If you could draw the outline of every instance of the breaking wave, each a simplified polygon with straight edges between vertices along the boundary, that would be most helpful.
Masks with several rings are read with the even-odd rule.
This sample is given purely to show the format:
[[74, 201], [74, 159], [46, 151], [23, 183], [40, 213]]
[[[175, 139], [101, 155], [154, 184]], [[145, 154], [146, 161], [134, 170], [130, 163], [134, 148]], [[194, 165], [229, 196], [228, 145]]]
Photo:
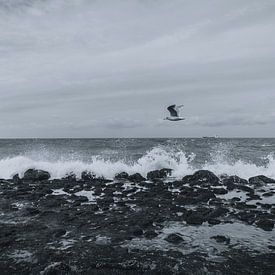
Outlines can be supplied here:
[[117, 160], [105, 159], [101, 156], [93, 156], [90, 161], [85, 161], [77, 159], [63, 160], [65, 159], [55, 160], [49, 160], [49, 156], [36, 159], [32, 153], [31, 156], [23, 155], [12, 157], [7, 157], [0, 160], [0, 178], [8, 179], [18, 172], [21, 177], [25, 171], [30, 168], [42, 169], [50, 172], [52, 178], [60, 178], [72, 172], [76, 174], [79, 178], [82, 171], [90, 171], [94, 173], [98, 176], [102, 176], [106, 178], [113, 178], [118, 173], [124, 171], [130, 174], [135, 173], [139, 173], [145, 176], [150, 171], [163, 168], [172, 168], [173, 172], [172, 176], [178, 179], [199, 169], [206, 169], [211, 171], [218, 175], [222, 174], [237, 175], [246, 178], [261, 174], [271, 177], [275, 177], [275, 159], [273, 155], [266, 156], [266, 164], [261, 166], [241, 160], [233, 162], [229, 162], [224, 158], [219, 155], [213, 156], [211, 162], [206, 162], [199, 166], [194, 164], [195, 154], [188, 154], [181, 150], [176, 151], [161, 147], [156, 147], [146, 152], [142, 157], [133, 162], [124, 160], [126, 159]]

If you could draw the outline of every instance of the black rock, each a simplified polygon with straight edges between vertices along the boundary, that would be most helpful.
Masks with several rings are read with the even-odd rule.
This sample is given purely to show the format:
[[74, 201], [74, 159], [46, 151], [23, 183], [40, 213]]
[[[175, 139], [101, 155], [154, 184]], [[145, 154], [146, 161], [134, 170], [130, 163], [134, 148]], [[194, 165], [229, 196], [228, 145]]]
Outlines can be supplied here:
[[257, 220], [256, 224], [258, 227], [266, 231], [272, 231], [274, 227], [274, 221], [266, 219], [262, 219], [258, 221]]
[[95, 174], [92, 173], [88, 171], [83, 171], [81, 174], [81, 179], [85, 181], [90, 181], [96, 178]]
[[224, 185], [237, 184], [247, 184], [248, 182], [247, 180], [239, 177], [235, 175], [234, 175], [232, 176], [231, 176], [223, 178], [222, 182]]
[[204, 221], [203, 215], [202, 214], [195, 211], [192, 211], [192, 210], [188, 212], [186, 217], [185, 219], [187, 224], [192, 225], [201, 225]]
[[144, 235], [146, 238], [151, 239], [156, 237], [157, 236], [159, 235], [153, 230], [149, 230], [145, 232]]
[[50, 178], [50, 174], [46, 171], [33, 169], [29, 169], [24, 173], [23, 180], [30, 180], [37, 181], [48, 180]]
[[228, 237], [226, 237], [222, 235], [215, 235], [217, 236], [212, 236], [211, 239], [215, 239], [218, 243], [224, 243], [229, 244], [230, 242], [230, 238]]
[[[53, 264], [52, 264], [45, 268], [43, 272], [43, 274], [48, 275], [65, 274], [71, 274], [72, 272], [72, 270], [70, 266], [64, 263], [60, 262], [57, 263]], [[42, 272], [41, 273], [42, 275]]]
[[219, 179], [213, 172], [206, 170], [198, 170], [192, 175], [188, 175], [186, 176], [181, 180], [185, 183], [189, 183], [193, 182], [198, 184], [205, 183], [209, 183], [213, 185], [218, 185], [219, 183]]
[[221, 221], [216, 219], [210, 219], [209, 218], [208, 223], [212, 225], [216, 225], [221, 223]]
[[213, 188], [212, 190], [214, 193], [215, 194], [221, 195], [229, 193], [227, 192], [229, 191], [223, 188]]
[[275, 179], [269, 178], [263, 175], [258, 175], [260, 176], [257, 176], [249, 178], [249, 183], [254, 185], [258, 186], [268, 183], [275, 183]]
[[131, 234], [135, 236], [139, 236], [143, 235], [143, 231], [139, 226], [135, 226], [130, 229]]
[[262, 196], [267, 197], [273, 196], [275, 192], [271, 191], [269, 192], [265, 192], [267, 193], [262, 194]]
[[228, 214], [229, 210], [223, 207], [219, 207], [213, 210], [206, 216], [205, 217], [206, 220], [210, 220], [215, 219], [219, 217], [224, 216], [227, 212]]
[[62, 178], [62, 180], [72, 181], [75, 182], [76, 180], [76, 175], [72, 172], [71, 172], [67, 174], [66, 173], [65, 177]]
[[178, 244], [183, 242], [184, 241], [183, 239], [179, 234], [173, 233], [174, 234], [169, 234], [165, 239], [166, 241], [174, 244]]
[[115, 179], [119, 180], [122, 179], [128, 179], [129, 178], [129, 174], [126, 172], [122, 172], [120, 173], [115, 175]]
[[147, 179], [152, 180], [161, 179], [165, 178], [170, 175], [171, 175], [172, 169], [164, 168], [160, 170], [149, 171], [151, 172], [147, 173]]
[[66, 230], [64, 229], [60, 229], [62, 228], [54, 230], [53, 234], [55, 238], [58, 238], [66, 234]]
[[137, 173], [134, 174], [129, 176], [128, 179], [133, 182], [140, 182], [146, 180], [141, 174]]
[[19, 174], [15, 174], [12, 178], [13, 183], [17, 184], [22, 182], [22, 181], [19, 176]]

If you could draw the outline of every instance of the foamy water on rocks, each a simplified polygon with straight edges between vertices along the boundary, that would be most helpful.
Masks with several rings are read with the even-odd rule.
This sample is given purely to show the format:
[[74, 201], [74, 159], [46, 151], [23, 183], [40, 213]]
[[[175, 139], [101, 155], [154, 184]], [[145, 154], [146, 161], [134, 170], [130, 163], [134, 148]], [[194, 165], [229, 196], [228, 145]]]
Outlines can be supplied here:
[[261, 174], [271, 177], [275, 177], [275, 139], [193, 139], [188, 139], [5, 139], [0, 140], [0, 178], [10, 178], [18, 172], [21, 177], [27, 169], [32, 168], [46, 170], [51, 174], [51, 178], [61, 178], [69, 173], [73, 173], [79, 178], [82, 171], [89, 171], [99, 176], [112, 179], [117, 173], [125, 171], [130, 174], [139, 173], [144, 176], [151, 170], [166, 168], [173, 169], [172, 177], [178, 179], [199, 169], [205, 169], [210, 170], [219, 175], [223, 174], [234, 175], [246, 178]]

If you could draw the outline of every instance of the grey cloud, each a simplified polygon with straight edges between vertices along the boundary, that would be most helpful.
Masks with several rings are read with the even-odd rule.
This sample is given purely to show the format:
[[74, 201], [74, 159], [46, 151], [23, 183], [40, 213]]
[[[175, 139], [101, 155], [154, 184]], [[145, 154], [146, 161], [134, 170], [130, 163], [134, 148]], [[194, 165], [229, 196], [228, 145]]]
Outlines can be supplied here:
[[[77, 1], [51, 0], [36, 1], [30, 0], [0, 0], [0, 136], [70, 136], [89, 137], [95, 135], [105, 137], [121, 135], [134, 136], [200, 136], [212, 131], [222, 131], [228, 135], [261, 135], [275, 136], [274, 117], [275, 86], [274, 73], [275, 69], [274, 2], [266, 0], [259, 1], [253, 0], [225, 0], [123, 1], [97, 1], [81, 0]], [[183, 114], [186, 118], [185, 124], [169, 124], [158, 121], [167, 115], [166, 106], [175, 103], [184, 103], [185, 107]], [[239, 126], [244, 126], [245, 130], [241, 131]]]

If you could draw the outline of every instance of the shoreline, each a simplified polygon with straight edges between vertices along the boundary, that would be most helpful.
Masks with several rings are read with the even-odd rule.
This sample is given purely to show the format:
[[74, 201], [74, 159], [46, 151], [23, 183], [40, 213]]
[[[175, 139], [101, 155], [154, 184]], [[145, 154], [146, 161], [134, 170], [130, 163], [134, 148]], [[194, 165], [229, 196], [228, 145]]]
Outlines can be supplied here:
[[139, 174], [128, 175], [124, 172], [119, 174], [112, 180], [97, 178], [89, 172], [83, 172], [79, 180], [73, 173], [62, 179], [50, 179], [50, 174], [46, 171], [29, 169], [21, 179], [18, 175], [9, 180], [0, 179], [0, 209], [1, 213], [0, 232], [0, 266], [1, 274], [53, 274], [54, 272], [66, 274], [76, 274], [80, 272], [96, 274], [210, 274], [253, 274], [258, 273], [271, 274], [275, 268], [275, 180], [262, 176], [253, 177], [247, 180], [234, 176], [226, 176], [218, 177], [208, 170], [200, 170], [179, 180], [168, 179], [172, 169], [162, 169], [149, 172], [146, 179]]

